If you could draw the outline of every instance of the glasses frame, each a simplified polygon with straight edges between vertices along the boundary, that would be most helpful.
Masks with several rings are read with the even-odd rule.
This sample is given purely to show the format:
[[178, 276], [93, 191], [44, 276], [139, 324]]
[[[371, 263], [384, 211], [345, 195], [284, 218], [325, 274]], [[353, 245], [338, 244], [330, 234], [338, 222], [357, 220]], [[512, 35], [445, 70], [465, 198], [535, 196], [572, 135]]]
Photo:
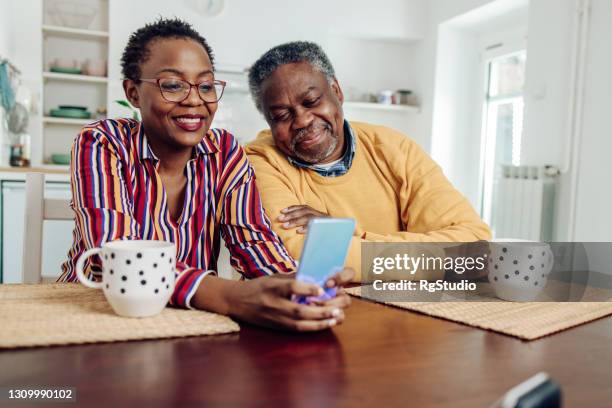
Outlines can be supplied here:
[[[141, 78], [137, 80], [139, 81], [156, 84], [158, 88], [163, 99], [169, 102], [176, 103], [180, 103], [189, 98], [192, 88], [196, 87], [196, 91], [199, 98], [206, 104], [218, 103], [222, 97], [227, 83], [226, 81], [218, 80], [213, 80], [213, 84], [222, 86], [220, 94], [215, 101], [206, 101], [201, 95], [198, 89], [201, 84], [209, 81], [203, 81], [195, 84], [183, 79], [173, 78]], [[188, 91], [184, 98], [178, 101], [169, 100], [169, 99], [165, 97], [161, 88], [160, 81], [168, 79], [176, 79], [186, 83], [190, 86]]]

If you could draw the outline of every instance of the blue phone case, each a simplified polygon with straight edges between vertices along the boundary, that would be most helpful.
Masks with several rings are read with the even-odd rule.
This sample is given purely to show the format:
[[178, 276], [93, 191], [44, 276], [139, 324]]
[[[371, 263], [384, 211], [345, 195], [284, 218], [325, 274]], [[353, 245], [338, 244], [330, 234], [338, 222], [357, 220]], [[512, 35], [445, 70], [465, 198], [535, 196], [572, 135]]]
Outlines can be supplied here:
[[316, 284], [324, 288], [325, 294], [319, 297], [301, 297], [296, 299], [300, 303], [308, 303], [314, 300], [327, 300], [333, 298], [336, 294], [336, 288], [325, 288], [324, 285], [327, 279], [343, 269], [355, 227], [355, 220], [345, 218], [316, 218], [309, 221], [306, 238], [300, 259], [296, 279], [302, 281]]

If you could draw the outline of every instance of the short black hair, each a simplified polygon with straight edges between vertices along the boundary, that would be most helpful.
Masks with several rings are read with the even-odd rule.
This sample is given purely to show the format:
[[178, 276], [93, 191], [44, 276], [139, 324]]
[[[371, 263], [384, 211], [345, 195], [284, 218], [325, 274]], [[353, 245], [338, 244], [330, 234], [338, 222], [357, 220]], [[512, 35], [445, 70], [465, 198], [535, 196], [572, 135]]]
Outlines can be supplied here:
[[125, 48], [121, 59], [122, 73], [124, 78], [133, 80], [137, 82], [141, 77], [140, 64], [146, 61], [149, 55], [148, 45], [154, 40], [160, 38], [180, 38], [191, 39], [202, 45], [208, 55], [214, 70], [214, 56], [211, 48], [203, 37], [188, 23], [177, 18], [166, 19], [160, 17], [154, 22], [148, 24], [132, 33]]

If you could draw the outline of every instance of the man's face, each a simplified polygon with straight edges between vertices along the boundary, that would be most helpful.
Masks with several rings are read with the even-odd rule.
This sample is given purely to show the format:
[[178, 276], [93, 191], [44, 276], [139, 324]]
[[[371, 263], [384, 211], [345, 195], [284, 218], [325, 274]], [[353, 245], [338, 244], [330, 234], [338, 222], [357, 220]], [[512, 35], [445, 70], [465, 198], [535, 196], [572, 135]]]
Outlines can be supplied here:
[[265, 118], [271, 129], [277, 147], [285, 154], [313, 164], [330, 162], [341, 157], [344, 145], [343, 123], [344, 119], [342, 110], [343, 94], [336, 80], [330, 84], [325, 75], [306, 62], [281, 65], [262, 85], [262, 106]]
[[[155, 149], [156, 146], [176, 150], [193, 147], [199, 144], [210, 127], [217, 108], [217, 103], [204, 103], [200, 97], [196, 88], [192, 87], [189, 96], [181, 102], [170, 102], [164, 99], [157, 84], [142, 82], [135, 84], [132, 80], [127, 80], [123, 83], [126, 94], [132, 104], [140, 109], [146, 132]], [[191, 83], [210, 82], [214, 80], [210, 58], [202, 45], [190, 39], [178, 38], [159, 38], [148, 44], [149, 56], [147, 60], [140, 65], [141, 77], [147, 79], [170, 78], [186, 80]]]

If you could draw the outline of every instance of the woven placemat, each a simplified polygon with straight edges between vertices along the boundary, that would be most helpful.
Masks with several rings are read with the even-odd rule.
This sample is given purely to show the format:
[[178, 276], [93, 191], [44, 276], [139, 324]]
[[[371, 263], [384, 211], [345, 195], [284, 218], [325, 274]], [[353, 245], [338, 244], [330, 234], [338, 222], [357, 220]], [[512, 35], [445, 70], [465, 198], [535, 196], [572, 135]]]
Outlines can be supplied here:
[[113, 311], [100, 290], [90, 289], [78, 284], [0, 284], [0, 348], [11, 348], [122, 341], [220, 334], [239, 331], [239, 326], [229, 318], [209, 312], [177, 309], [167, 307], [160, 315], [144, 318], [127, 318], [116, 315]]
[[493, 331], [525, 340], [533, 340], [559, 332], [612, 314], [612, 302], [508, 302], [497, 299], [479, 302], [383, 302], [361, 296], [361, 286], [345, 289], [348, 294], [368, 300], [460, 323], [474, 327]]

